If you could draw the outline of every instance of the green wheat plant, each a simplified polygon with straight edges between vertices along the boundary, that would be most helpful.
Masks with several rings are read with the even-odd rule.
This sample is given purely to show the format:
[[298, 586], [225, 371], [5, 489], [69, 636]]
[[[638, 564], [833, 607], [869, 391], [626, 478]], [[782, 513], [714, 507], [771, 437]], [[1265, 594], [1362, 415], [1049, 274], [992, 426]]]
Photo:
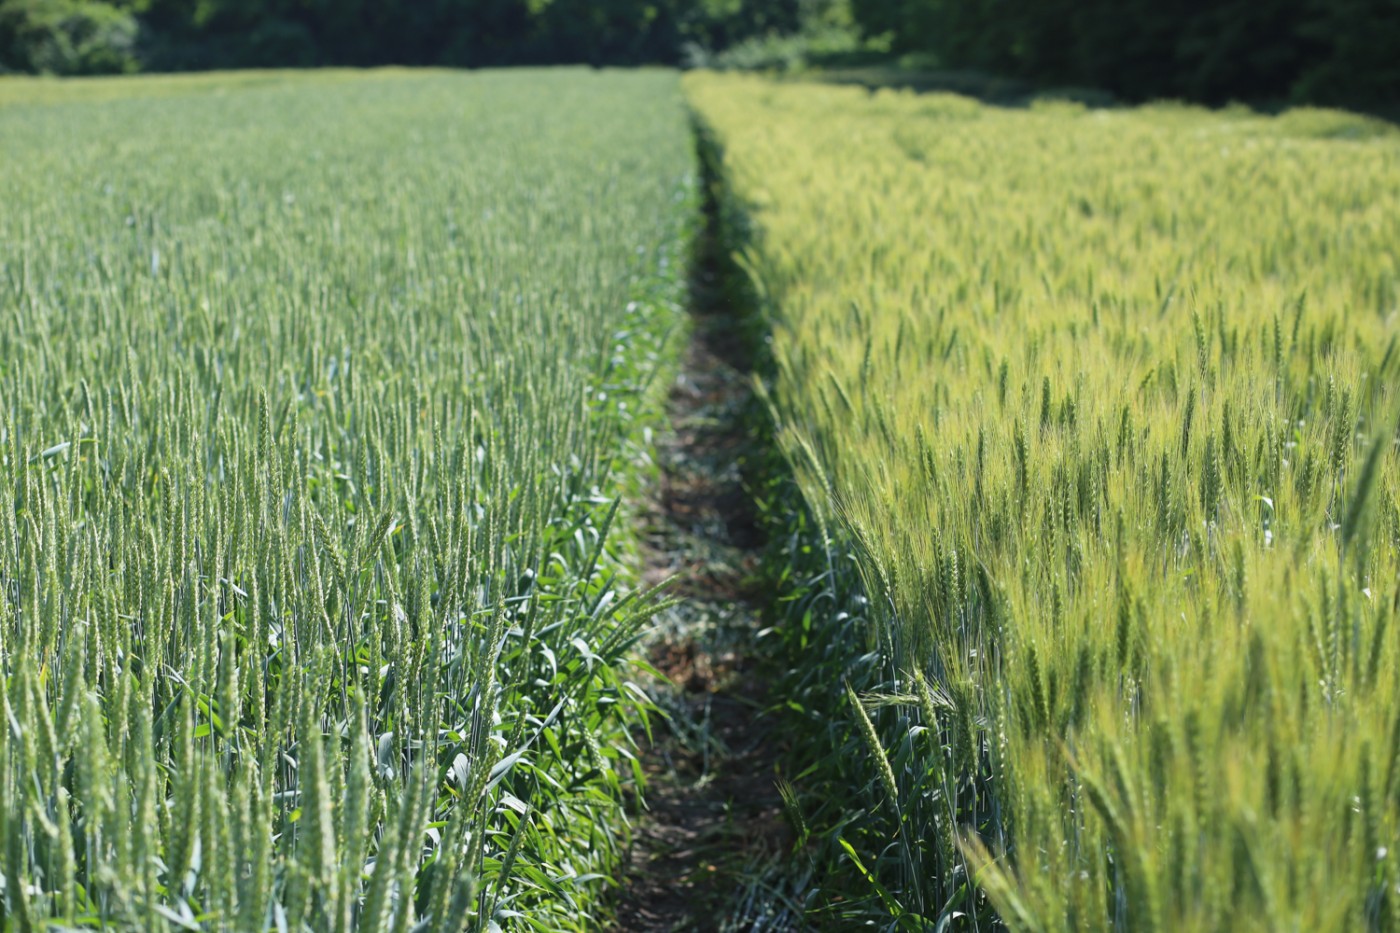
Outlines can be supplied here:
[[38, 95], [0, 80], [0, 765], [0, 928], [405, 931], [593, 928], [624, 838], [623, 791], [638, 775], [627, 735], [645, 717], [645, 697], [628, 680], [629, 650], [655, 604], [628, 576], [628, 536], [617, 506], [657, 397], [651, 379], [672, 352], [695, 202], [693, 154], [673, 75], [570, 72], [261, 74], [78, 83]]

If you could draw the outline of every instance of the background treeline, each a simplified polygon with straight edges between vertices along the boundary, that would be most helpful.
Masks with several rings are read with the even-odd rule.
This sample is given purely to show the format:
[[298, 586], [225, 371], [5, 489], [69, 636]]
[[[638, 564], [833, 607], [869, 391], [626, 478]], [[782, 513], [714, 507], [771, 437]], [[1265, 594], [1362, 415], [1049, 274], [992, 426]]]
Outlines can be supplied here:
[[721, 50], [753, 36], [790, 35], [823, 17], [835, 0], [0, 0], [0, 69], [68, 74], [245, 67], [400, 64], [409, 65], [479, 66], [548, 63], [637, 64], [678, 62], [685, 50]]
[[1173, 97], [1217, 103], [1229, 100], [1311, 102], [1385, 108], [1400, 105], [1400, 0], [852, 0], [856, 20], [867, 33], [890, 35], [896, 51], [930, 53], [941, 67], [976, 69], [1044, 84], [1103, 88], [1128, 100]]
[[868, 60], [871, 54], [923, 68], [970, 70], [1046, 86], [1097, 88], [1127, 101], [1171, 97], [1209, 102], [1324, 103], [1393, 113], [1400, 108], [1400, 0], [0, 0], [0, 70], [70, 74], [250, 67], [391, 64], [463, 66], [564, 63], [629, 65], [673, 63], [780, 69]]

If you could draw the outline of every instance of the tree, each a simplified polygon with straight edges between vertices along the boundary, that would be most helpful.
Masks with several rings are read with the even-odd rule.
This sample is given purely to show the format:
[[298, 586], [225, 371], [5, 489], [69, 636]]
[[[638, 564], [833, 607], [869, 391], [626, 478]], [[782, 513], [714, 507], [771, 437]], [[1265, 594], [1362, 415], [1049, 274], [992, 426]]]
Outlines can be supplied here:
[[136, 71], [135, 49], [138, 31], [137, 21], [130, 13], [109, 4], [84, 0], [4, 0], [0, 5], [0, 64], [11, 69], [64, 75], [118, 73]]

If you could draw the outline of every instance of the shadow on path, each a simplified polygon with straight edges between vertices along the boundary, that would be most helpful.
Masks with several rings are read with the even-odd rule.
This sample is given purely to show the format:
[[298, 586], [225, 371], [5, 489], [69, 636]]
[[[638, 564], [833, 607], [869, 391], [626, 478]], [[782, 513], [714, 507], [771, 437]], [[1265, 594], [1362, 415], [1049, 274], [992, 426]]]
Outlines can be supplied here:
[[691, 284], [692, 337], [667, 404], [668, 428], [656, 445], [660, 478], [642, 507], [644, 582], [652, 586], [674, 577], [670, 593], [680, 601], [662, 620], [648, 651], [649, 661], [666, 679], [653, 685], [652, 696], [669, 718], [654, 722], [654, 744], [643, 743], [642, 763], [647, 776], [646, 811], [632, 815], [635, 831], [628, 867], [617, 902], [616, 929], [628, 933], [685, 930], [783, 931], [803, 929], [800, 911], [764, 888], [764, 880], [793, 844], [775, 779], [783, 749], [770, 720], [760, 715], [769, 702], [756, 648], [763, 595], [755, 591], [762, 536], [742, 472], [755, 444], [747, 432], [753, 402], [749, 361], [737, 310], [727, 302], [713, 204], [707, 196], [705, 227], [698, 238]]

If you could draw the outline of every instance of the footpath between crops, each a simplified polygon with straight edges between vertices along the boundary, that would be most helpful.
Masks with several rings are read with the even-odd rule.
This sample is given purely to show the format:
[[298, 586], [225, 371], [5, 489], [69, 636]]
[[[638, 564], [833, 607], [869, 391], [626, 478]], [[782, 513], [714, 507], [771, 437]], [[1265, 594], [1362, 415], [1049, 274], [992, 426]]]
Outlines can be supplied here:
[[668, 715], [653, 722], [653, 742], [642, 741], [646, 810], [631, 815], [635, 836], [617, 901], [616, 930], [631, 933], [685, 930], [802, 930], [800, 911], [775, 894], [764, 880], [778, 874], [792, 843], [777, 783], [777, 764], [785, 753], [773, 719], [761, 715], [769, 700], [757, 647], [764, 596], [758, 581], [763, 534], [745, 480], [745, 466], [761, 456], [750, 429], [754, 415], [750, 357], [740, 310], [727, 300], [715, 205], [706, 192], [704, 228], [698, 234], [691, 288], [692, 335], [667, 403], [667, 426], [655, 445], [659, 477], [641, 508], [644, 581], [651, 585], [675, 578], [670, 592], [679, 602], [664, 615], [646, 655], [665, 680], [654, 685], [653, 699]]

